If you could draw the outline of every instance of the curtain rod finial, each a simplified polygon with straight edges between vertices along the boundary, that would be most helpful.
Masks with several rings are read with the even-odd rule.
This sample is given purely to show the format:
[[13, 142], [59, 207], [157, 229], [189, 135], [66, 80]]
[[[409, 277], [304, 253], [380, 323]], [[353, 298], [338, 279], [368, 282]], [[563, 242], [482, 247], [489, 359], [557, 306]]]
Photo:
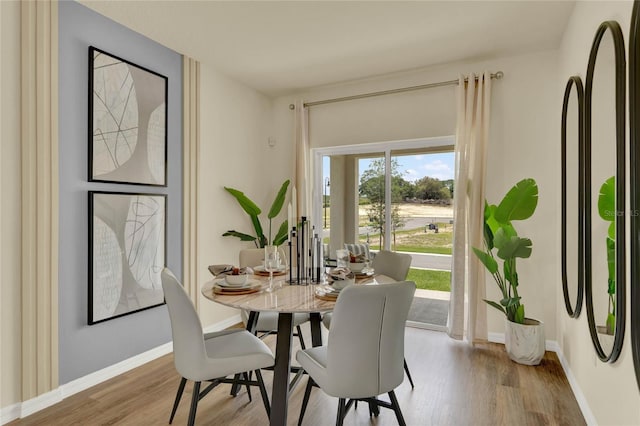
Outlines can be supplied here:
[[504, 77], [504, 73], [502, 71], [497, 71], [499, 72], [496, 72], [495, 77], [497, 80], [498, 78], [498, 80], [503, 78]]
[[289, 107], [290, 110], [295, 110], [295, 106], [294, 104], [290, 104]]

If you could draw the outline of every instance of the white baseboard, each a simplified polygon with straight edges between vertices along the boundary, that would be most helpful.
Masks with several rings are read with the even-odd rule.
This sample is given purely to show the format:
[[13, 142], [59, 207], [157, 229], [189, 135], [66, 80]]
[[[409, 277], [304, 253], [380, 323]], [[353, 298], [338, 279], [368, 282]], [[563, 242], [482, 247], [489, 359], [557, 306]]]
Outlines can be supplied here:
[[565, 357], [560, 347], [556, 342], [557, 348], [556, 353], [559, 359], [568, 381], [584, 417], [586, 424], [592, 426], [590, 425], [596, 426], [598, 423], [590, 408], [586, 398], [573, 374]]
[[[575, 397], [577, 401], [584, 418], [587, 425], [597, 425], [597, 422], [581, 389], [577, 382], [561, 349], [557, 341], [553, 340], [546, 340], [545, 347], [547, 351], [551, 351], [556, 353]], [[488, 333], [488, 340], [491, 342], [504, 344], [505, 341], [505, 337], [504, 333]]]
[[5, 424], [10, 422], [20, 417], [21, 404], [17, 403], [0, 409], [0, 424], [4, 425]]
[[149, 362], [167, 354], [172, 352], [173, 348], [172, 341], [162, 345], [97, 371], [62, 385], [59, 388], [61, 391], [63, 399], [94, 386]]
[[[0, 409], [0, 424], [4, 424], [16, 419], [28, 416], [57, 403], [70, 396], [117, 376], [172, 352], [173, 348], [172, 341], [137, 355], [62, 385], [56, 389], [23, 402], [14, 404]], [[205, 328], [204, 332], [209, 332], [222, 330], [236, 324], [242, 320], [238, 314], [227, 319], [211, 325]]]

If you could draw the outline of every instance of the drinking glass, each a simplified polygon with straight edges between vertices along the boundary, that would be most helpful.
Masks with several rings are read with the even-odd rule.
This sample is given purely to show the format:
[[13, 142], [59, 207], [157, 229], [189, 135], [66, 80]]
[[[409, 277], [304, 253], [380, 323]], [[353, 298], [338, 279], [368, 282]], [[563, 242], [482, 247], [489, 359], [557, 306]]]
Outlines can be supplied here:
[[337, 249], [336, 251], [337, 267], [348, 267], [349, 265], [349, 251], [345, 249]]
[[265, 271], [269, 271], [269, 287], [265, 290], [268, 292], [274, 292], [273, 283], [273, 272], [278, 270], [280, 266], [280, 258], [279, 254], [278, 247], [274, 245], [268, 245], [264, 247], [265, 252], [264, 255], [264, 263]]

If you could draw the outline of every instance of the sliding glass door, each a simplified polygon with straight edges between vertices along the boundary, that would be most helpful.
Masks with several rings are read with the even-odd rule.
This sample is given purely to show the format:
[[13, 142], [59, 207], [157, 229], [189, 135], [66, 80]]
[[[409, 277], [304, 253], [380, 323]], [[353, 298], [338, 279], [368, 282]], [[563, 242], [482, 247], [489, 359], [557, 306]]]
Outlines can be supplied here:
[[450, 285], [453, 225], [454, 162], [453, 137], [416, 141], [406, 141], [321, 149], [314, 156], [317, 165], [315, 182], [316, 194], [321, 194], [318, 215], [325, 242], [331, 255], [346, 243], [368, 243], [373, 254], [381, 249], [406, 253], [413, 257], [408, 279], [416, 282], [418, 289], [410, 315], [411, 325], [444, 330], [447, 321]]

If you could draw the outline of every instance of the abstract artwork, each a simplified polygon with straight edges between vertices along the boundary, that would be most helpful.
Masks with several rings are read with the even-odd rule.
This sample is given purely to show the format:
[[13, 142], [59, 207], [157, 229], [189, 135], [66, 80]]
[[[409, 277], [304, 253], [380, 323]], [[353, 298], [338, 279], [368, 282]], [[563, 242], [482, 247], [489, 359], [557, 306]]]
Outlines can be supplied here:
[[166, 195], [158, 194], [141, 194], [89, 191], [89, 325], [163, 304], [164, 300], [160, 276], [165, 264], [165, 239]]
[[159, 74], [131, 63], [93, 47], [89, 48], [89, 181], [138, 184], [145, 185], [166, 186], [167, 128], [167, 95], [168, 79]]

